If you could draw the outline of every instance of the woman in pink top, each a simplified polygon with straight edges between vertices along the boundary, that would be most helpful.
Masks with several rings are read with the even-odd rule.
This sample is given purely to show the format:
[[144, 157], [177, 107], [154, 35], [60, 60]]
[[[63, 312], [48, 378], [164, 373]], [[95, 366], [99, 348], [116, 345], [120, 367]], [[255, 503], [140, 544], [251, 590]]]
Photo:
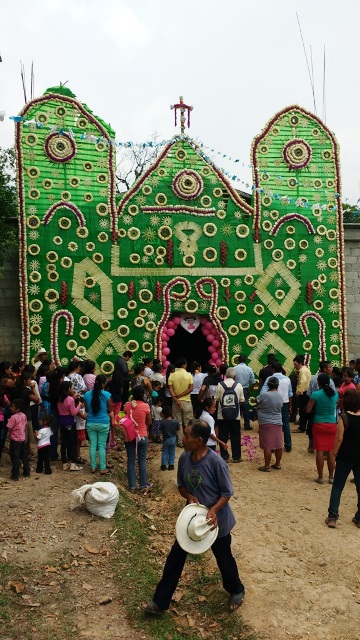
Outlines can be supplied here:
[[76, 425], [74, 415], [80, 415], [80, 417], [86, 418], [86, 414], [82, 412], [83, 403], [80, 403], [76, 406], [71, 382], [66, 381], [61, 383], [60, 389], [59, 400], [57, 404], [58, 414], [58, 423], [60, 427], [61, 439], [61, 454], [63, 466], [63, 470], [79, 471], [83, 468], [76, 463], [77, 441]]
[[95, 361], [87, 360], [84, 364], [83, 376], [84, 382], [88, 391], [92, 390], [94, 387], [96, 377], [95, 373], [96, 365]]
[[125, 414], [133, 419], [140, 438], [137, 443], [135, 439], [125, 444], [127, 455], [127, 475], [130, 492], [135, 492], [136, 486], [136, 472], [135, 465], [137, 456], [139, 471], [140, 490], [146, 490], [148, 486], [146, 463], [146, 457], [148, 445], [148, 431], [151, 424], [151, 418], [150, 407], [148, 403], [144, 401], [144, 388], [141, 384], [133, 389], [133, 394], [132, 401], [125, 404], [124, 409]]
[[338, 390], [339, 397], [338, 406], [341, 410], [343, 406], [343, 400], [344, 394], [347, 390], [354, 389], [356, 390], [356, 387], [354, 383], [354, 373], [353, 369], [349, 368], [345, 368], [342, 370], [343, 374], [343, 382]]

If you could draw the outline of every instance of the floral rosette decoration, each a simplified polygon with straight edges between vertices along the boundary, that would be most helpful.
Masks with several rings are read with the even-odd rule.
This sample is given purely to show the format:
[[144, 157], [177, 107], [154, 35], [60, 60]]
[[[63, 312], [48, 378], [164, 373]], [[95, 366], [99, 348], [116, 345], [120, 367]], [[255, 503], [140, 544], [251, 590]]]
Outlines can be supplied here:
[[284, 146], [283, 151], [283, 157], [284, 161], [288, 164], [289, 168], [295, 170], [299, 170], [305, 168], [309, 163], [311, 159], [312, 155], [312, 151], [310, 146], [305, 140], [299, 139], [295, 139], [290, 141]]
[[191, 200], [199, 196], [203, 189], [203, 181], [201, 177], [195, 171], [188, 169], [184, 169], [177, 173], [174, 178], [172, 184], [172, 188], [175, 194], [179, 197], [186, 200]]

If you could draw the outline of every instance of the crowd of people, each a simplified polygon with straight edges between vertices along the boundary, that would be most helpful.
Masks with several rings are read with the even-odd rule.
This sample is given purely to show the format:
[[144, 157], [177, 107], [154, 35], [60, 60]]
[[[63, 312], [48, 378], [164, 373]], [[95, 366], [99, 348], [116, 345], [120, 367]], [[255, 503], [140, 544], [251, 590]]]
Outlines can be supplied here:
[[[133, 355], [129, 350], [118, 357], [111, 378], [96, 373], [96, 362], [72, 360], [67, 368], [54, 366], [45, 349], [40, 349], [32, 364], [0, 362], [0, 457], [8, 436], [12, 480], [19, 481], [21, 467], [23, 476], [30, 476], [29, 458], [37, 456], [36, 473], [52, 474], [51, 464], [61, 458], [62, 470], [71, 472], [82, 471], [85, 460], [81, 456], [81, 444], [87, 439], [89, 443], [90, 472], [109, 476], [112, 467], [106, 454], [115, 444], [115, 434], [122, 416], [127, 416], [135, 426], [137, 437], [126, 442], [128, 491], [148, 491], [150, 487], [147, 468], [147, 456], [149, 439], [162, 445], [160, 471], [174, 470], [177, 444], [181, 446], [186, 427], [199, 419], [211, 429], [205, 446], [219, 452], [224, 462], [241, 463], [241, 429], [252, 430], [250, 417], [257, 417], [259, 426], [259, 447], [263, 450], [264, 462], [258, 469], [263, 472], [280, 471], [283, 454], [292, 452], [292, 433], [305, 433], [308, 438], [308, 452], [316, 454], [317, 477], [314, 481], [323, 485], [325, 462], [328, 470], [328, 483], [333, 484], [327, 521], [328, 527], [335, 527], [339, 514], [340, 497], [350, 471], [360, 497], [360, 360], [352, 361], [340, 371], [328, 361], [320, 361], [317, 373], [313, 377], [303, 355], [295, 355], [293, 371], [288, 375], [273, 353], [268, 355], [257, 381], [243, 354], [235, 367], [224, 364], [218, 369], [209, 364], [203, 372], [201, 362], [192, 362], [189, 367], [185, 358], [180, 358], [164, 372], [159, 361], [146, 357], [130, 371], [129, 361], [133, 362]], [[360, 527], [360, 499], [354, 522]], [[296, 427], [291, 431], [290, 422]]]

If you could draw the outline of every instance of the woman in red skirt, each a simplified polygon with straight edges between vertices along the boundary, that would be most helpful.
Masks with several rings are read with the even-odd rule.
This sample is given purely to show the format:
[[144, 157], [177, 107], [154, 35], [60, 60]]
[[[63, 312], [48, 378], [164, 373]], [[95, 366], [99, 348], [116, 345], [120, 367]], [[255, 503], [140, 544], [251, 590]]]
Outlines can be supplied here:
[[316, 451], [316, 461], [318, 476], [315, 480], [318, 484], [323, 484], [324, 453], [327, 452], [327, 464], [329, 472], [329, 483], [332, 484], [334, 475], [335, 459], [333, 452], [336, 430], [336, 424], [337, 420], [336, 413], [336, 407], [338, 399], [338, 393], [333, 390], [330, 386], [330, 377], [326, 374], [319, 374], [317, 380], [319, 389], [311, 394], [310, 399], [305, 410], [309, 414], [314, 408], [314, 416], [312, 429], [313, 433], [313, 447]]

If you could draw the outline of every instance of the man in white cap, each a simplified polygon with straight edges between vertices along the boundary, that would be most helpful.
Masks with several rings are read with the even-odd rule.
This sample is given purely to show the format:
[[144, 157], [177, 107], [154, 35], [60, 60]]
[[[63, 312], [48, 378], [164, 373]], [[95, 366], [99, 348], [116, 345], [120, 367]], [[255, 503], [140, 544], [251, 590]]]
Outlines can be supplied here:
[[[185, 452], [180, 456], [178, 466], [178, 488], [181, 496], [185, 498], [188, 504], [201, 504], [208, 508], [207, 516], [207, 523], [219, 528], [218, 536], [211, 547], [221, 573], [225, 590], [229, 592], [228, 611], [233, 612], [242, 604], [245, 592], [244, 587], [240, 579], [236, 562], [231, 551], [231, 530], [235, 524], [235, 519], [229, 504], [229, 498], [234, 494], [227, 465], [221, 457], [207, 447], [206, 443], [210, 435], [210, 428], [207, 423], [201, 420], [192, 420], [185, 430], [183, 440]], [[175, 591], [187, 557], [187, 552], [175, 540], [166, 561], [162, 577], [157, 586], [152, 600], [147, 603], [144, 613], [158, 615], [169, 608], [172, 597]]]
[[34, 361], [35, 372], [36, 372], [44, 361], [45, 360], [47, 359], [47, 352], [45, 348], [41, 348], [37, 353], [34, 359], [35, 363]]

